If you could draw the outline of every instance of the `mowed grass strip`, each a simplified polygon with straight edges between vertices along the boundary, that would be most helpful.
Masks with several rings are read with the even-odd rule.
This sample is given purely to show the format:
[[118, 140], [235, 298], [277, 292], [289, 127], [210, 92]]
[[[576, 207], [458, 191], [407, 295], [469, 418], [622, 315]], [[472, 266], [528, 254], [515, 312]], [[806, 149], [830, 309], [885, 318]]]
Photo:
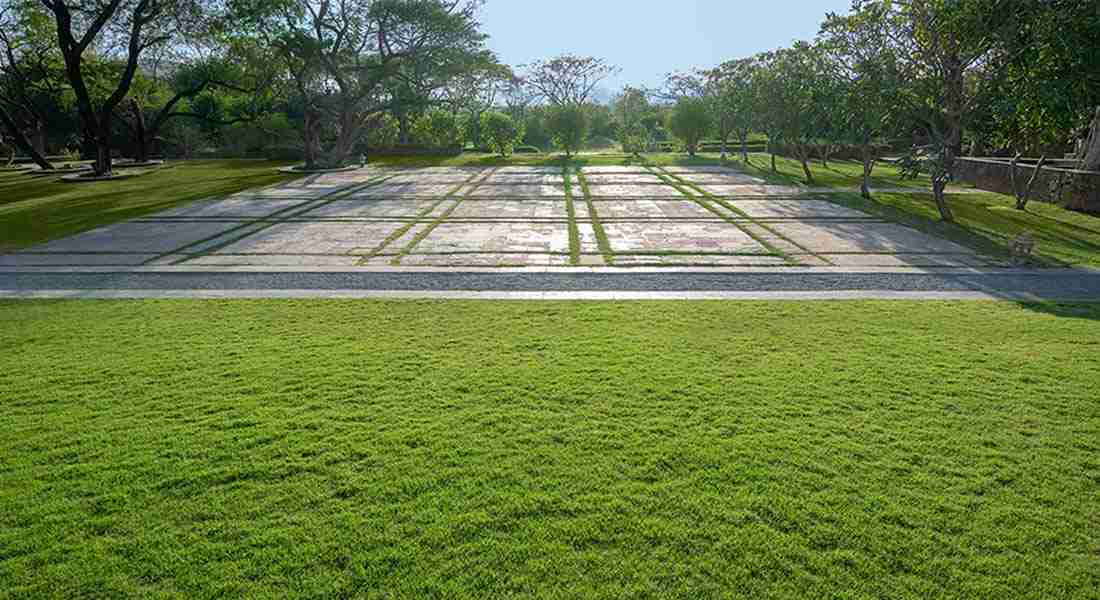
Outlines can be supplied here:
[[580, 266], [581, 243], [574, 202], [572, 184], [571, 168], [567, 165], [565, 165], [562, 172], [569, 231], [570, 266]]
[[174, 208], [200, 199], [215, 198], [291, 180], [300, 176], [279, 173], [276, 169], [289, 163], [258, 160], [195, 160], [191, 161], [170, 161], [167, 167], [132, 179], [91, 183], [60, 183], [57, 177], [39, 177], [23, 174], [7, 174], [0, 176], [0, 252], [22, 248], [114, 223]]
[[606, 265], [613, 265], [615, 260], [615, 254], [599, 216], [589, 188], [585, 174], [578, 168], [576, 172], [577, 181], [583, 195], [589, 217], [597, 243], [598, 248], [604, 259]]
[[12, 597], [462, 597], [1091, 598], [1100, 587], [1100, 501], [1099, 306], [929, 302], [723, 303], [552, 303], [289, 301], [39, 301], [0, 303], [0, 594]]

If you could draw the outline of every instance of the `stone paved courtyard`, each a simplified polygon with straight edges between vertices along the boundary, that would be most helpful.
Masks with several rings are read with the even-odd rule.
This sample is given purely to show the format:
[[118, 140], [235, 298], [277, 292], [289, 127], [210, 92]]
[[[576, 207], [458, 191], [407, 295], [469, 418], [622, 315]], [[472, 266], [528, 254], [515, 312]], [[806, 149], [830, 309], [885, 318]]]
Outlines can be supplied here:
[[965, 247], [829, 202], [824, 191], [772, 185], [724, 167], [623, 167], [588, 167], [567, 177], [556, 167], [373, 169], [309, 177], [278, 186], [200, 202], [147, 217], [112, 225], [0, 257], [0, 266], [414, 266], [664, 266], [777, 267], [782, 266], [905, 267], [995, 266]]

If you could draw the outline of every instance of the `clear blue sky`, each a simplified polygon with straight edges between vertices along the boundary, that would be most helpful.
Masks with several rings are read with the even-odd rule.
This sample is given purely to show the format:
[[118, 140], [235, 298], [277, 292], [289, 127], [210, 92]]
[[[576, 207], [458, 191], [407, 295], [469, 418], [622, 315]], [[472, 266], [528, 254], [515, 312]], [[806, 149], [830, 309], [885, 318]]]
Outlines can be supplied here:
[[826, 12], [846, 12], [852, 3], [847, 0], [487, 0], [481, 12], [482, 29], [491, 36], [489, 44], [503, 62], [515, 65], [564, 53], [602, 57], [622, 68], [622, 74], [605, 86], [612, 92], [625, 84], [657, 86], [667, 72], [713, 66], [724, 61], [787, 45], [796, 40], [813, 38]]

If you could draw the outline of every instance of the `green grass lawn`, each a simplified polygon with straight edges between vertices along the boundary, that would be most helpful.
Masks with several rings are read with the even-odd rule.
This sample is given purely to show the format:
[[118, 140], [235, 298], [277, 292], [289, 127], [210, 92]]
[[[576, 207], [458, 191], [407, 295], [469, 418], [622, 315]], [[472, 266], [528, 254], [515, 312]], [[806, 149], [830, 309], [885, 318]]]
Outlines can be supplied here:
[[204, 198], [224, 196], [246, 189], [268, 185], [295, 177], [278, 173], [275, 169], [288, 163], [250, 160], [197, 160], [170, 162], [168, 167], [140, 177], [117, 181], [73, 184], [59, 182], [57, 177], [38, 177], [22, 174], [0, 174], [0, 251], [22, 248], [112, 223], [164, 210]]
[[742, 303], [562, 303], [259, 301], [38, 301], [0, 303], [0, 597], [486, 597], [1095, 598], [1100, 585], [1100, 305], [908, 302]]

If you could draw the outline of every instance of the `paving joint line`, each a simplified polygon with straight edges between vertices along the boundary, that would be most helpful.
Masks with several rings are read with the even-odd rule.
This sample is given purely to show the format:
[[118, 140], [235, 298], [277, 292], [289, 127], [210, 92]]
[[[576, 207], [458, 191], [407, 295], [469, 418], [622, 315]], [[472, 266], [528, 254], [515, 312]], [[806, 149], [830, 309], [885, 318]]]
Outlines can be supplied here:
[[[483, 171], [476, 172], [464, 182], [454, 189], [443, 200], [453, 199], [454, 203], [423, 229], [416, 234], [413, 238], [390, 263], [393, 266], [400, 266], [402, 257], [411, 253], [419, 243], [425, 239], [440, 225], [447, 220], [469, 194], [473, 192], [487, 179], [500, 169], [498, 167], [493, 167]], [[459, 197], [458, 193], [468, 185], [472, 186]], [[363, 263], [369, 259], [363, 259]]]
[[582, 168], [577, 170], [577, 179], [583, 193], [591, 224], [597, 240], [597, 244], [608, 266], [614, 266], [615, 262], [615, 254], [601, 220], [592, 201], [590, 190]]
[[[685, 188], [700, 191], [696, 188], [687, 186], [683, 180], [666, 172], [660, 167], [649, 167], [652, 172], [683, 195], [683, 196], [719, 217], [722, 220], [732, 225], [765, 248], [774, 256], [781, 258], [789, 264], [797, 264], [791, 255], [775, 246], [755, 233], [745, 228], [736, 220], [717, 210], [710, 203], [711, 199], [702, 193], [698, 196], [688, 193]], [[741, 214], [753, 224], [760, 225], [747, 216], [739, 211], [737, 213]], [[764, 229], [777, 235], [768, 228]], [[802, 247], [792, 242], [796, 247]]]
[[562, 173], [566, 195], [566, 209], [567, 213], [569, 234], [570, 266], [580, 266], [581, 249], [579, 228], [577, 223], [576, 212], [572, 190], [572, 176], [570, 167], [567, 165], [563, 168]]

